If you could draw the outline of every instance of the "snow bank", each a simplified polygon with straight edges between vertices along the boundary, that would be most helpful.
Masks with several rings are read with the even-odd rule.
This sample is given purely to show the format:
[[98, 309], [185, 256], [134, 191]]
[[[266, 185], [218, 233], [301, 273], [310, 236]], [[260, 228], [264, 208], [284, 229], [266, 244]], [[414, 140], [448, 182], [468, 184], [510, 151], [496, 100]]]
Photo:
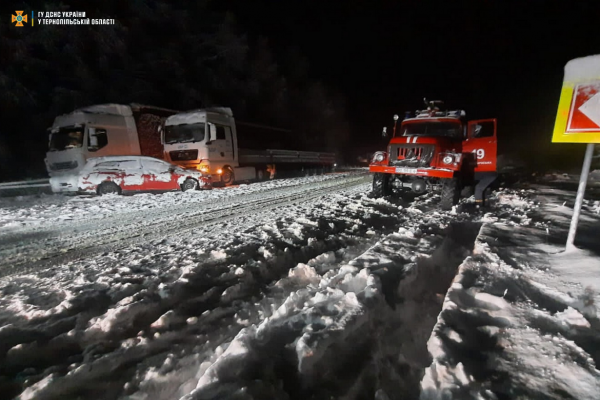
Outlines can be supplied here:
[[[423, 221], [416, 222], [406, 211], [408, 218], [398, 232], [388, 235], [361, 254], [345, 263], [333, 265], [335, 255], [330, 252], [324, 253], [290, 270], [287, 276], [273, 284], [271, 298], [277, 298], [274, 293], [289, 293], [278, 301], [279, 305], [258, 322], [241, 331], [231, 344], [236, 351], [226, 351], [214, 358], [199, 380], [196, 388], [186, 399], [199, 399], [219, 395], [225, 397], [244, 390], [250, 398], [260, 398], [268, 393], [269, 398], [287, 398], [292, 387], [296, 396], [307, 397], [318, 394], [323, 397], [355, 396], [376, 386], [378, 399], [396, 393], [416, 395], [420, 376], [418, 371], [427, 365], [426, 340], [441, 308], [440, 293], [444, 293], [454, 275], [456, 267], [469, 251], [460, 241], [471, 235], [473, 241], [479, 224], [449, 230], [454, 239], [444, 239], [437, 235], [425, 235], [417, 228]], [[449, 214], [429, 215], [430, 223], [439, 226], [441, 221], [452, 219]], [[379, 376], [374, 376], [373, 371], [378, 371]]]
[[[499, 225], [486, 225], [477, 241], [474, 254], [459, 267], [459, 272], [445, 298], [443, 308], [428, 344], [429, 352], [434, 358], [421, 383], [421, 399], [482, 398], [495, 398], [519, 396], [526, 398], [557, 398], [555, 393], [564, 393], [576, 399], [595, 399], [600, 391], [600, 374], [595, 365], [600, 359], [594, 343], [600, 343], [600, 331], [593, 327], [595, 319], [584, 316], [589, 310], [577, 298], [558, 289], [560, 280], [548, 276], [546, 270], [538, 267], [550, 264], [547, 252], [525, 251], [544, 236], [542, 232], [528, 228], [512, 228], [513, 235], [508, 235]], [[529, 240], [516, 245], [513, 236], [529, 236]], [[537, 262], [531, 262], [533, 257], [539, 258]]]

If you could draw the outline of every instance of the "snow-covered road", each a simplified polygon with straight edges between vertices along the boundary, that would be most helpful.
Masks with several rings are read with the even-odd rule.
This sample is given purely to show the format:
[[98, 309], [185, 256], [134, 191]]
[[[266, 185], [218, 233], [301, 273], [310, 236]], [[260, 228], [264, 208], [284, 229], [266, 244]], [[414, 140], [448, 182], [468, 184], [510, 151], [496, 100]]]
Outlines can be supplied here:
[[[291, 392], [314, 394], [325, 377], [331, 377], [327, 393], [342, 394], [348, 390], [346, 380], [366, 373], [365, 363], [358, 363], [345, 380], [317, 373], [329, 365], [303, 362], [301, 378], [294, 371], [295, 359], [318, 360], [309, 349], [326, 354], [332, 339], [341, 340], [349, 350], [335, 355], [353, 360], [357, 352], [377, 344], [368, 340], [381, 319], [374, 318], [387, 302], [395, 307], [394, 290], [386, 278], [382, 292], [364, 268], [373, 263], [375, 276], [391, 274], [389, 282], [400, 282], [405, 261], [416, 263], [419, 254], [432, 252], [443, 240], [446, 225], [457, 218], [456, 214], [423, 213], [431, 208], [431, 198], [420, 201], [419, 208], [368, 198], [370, 179], [360, 172], [296, 179], [248, 186], [220, 191], [198, 193], [184, 200], [170, 201], [171, 195], [156, 196], [154, 203], [145, 198], [111, 198], [98, 213], [103, 217], [90, 220], [71, 203], [77, 200], [83, 209], [98, 198], [73, 199], [29, 214], [43, 214], [49, 219], [58, 218], [67, 206], [73, 219], [47, 227], [35, 220], [6, 223], [12, 230], [4, 234], [7, 242], [21, 234], [30, 240], [12, 254], [18, 260], [35, 258], [36, 252], [59, 253], [64, 243], [74, 248], [45, 262], [21, 262], [21, 270], [0, 282], [0, 343], [6, 355], [0, 373], [12, 377], [10, 389], [23, 392], [22, 398], [62, 398], [85, 394], [98, 398], [178, 398], [194, 392], [193, 398], [227, 396], [260, 380], [259, 386], [252, 389], [256, 397], [288, 398]], [[388, 236], [402, 227], [424, 230], [430, 238], [424, 241], [405, 238], [406, 234]], [[234, 369], [224, 366], [240, 340], [253, 348], [240, 354]], [[89, 250], [88, 243], [106, 238], [114, 244], [115, 250]], [[308, 338], [297, 356], [288, 346], [311, 332], [314, 338]], [[136, 212], [129, 214], [110, 204], [135, 201]], [[361, 304], [367, 286], [374, 287], [369, 309]], [[380, 263], [382, 257], [401, 262], [391, 269]], [[415, 390], [419, 381], [412, 376], [409, 383], [394, 383]], [[46, 239], [34, 236], [43, 232], [56, 245], [48, 248]], [[433, 309], [427, 330], [432, 328], [437, 312]], [[280, 388], [272, 380], [286, 381], [287, 388]], [[22, 269], [36, 267], [35, 274], [24, 274]], [[318, 335], [331, 338], [314, 344]], [[355, 318], [370, 323], [356, 326]], [[387, 237], [385, 245], [377, 244], [380, 238]], [[220, 198], [198, 200], [206, 195]]]
[[[191, 229], [202, 228], [208, 233], [215, 234], [209, 227], [237, 216], [248, 216], [271, 209], [301, 202], [306, 202], [343, 189], [355, 187], [369, 180], [366, 174], [354, 174], [332, 175], [286, 181], [287, 185], [278, 180], [279, 185], [268, 184], [252, 185], [227, 191], [199, 192], [188, 194], [170, 193], [160, 197], [149, 195], [135, 196], [134, 202], [125, 202], [134, 207], [124, 210], [116, 210], [99, 201], [107, 199], [98, 197], [84, 198], [89, 201], [75, 201], [79, 209], [73, 210], [70, 205], [69, 210], [73, 216], [66, 218], [64, 212], [65, 204], [52, 210], [54, 214], [47, 223], [38, 224], [27, 221], [20, 227], [14, 227], [16, 218], [0, 233], [0, 276], [18, 272], [20, 273], [83, 258], [128, 246], [174, 235], [187, 235]], [[121, 204], [119, 196], [112, 196], [112, 203]], [[96, 212], [95, 218], [90, 218], [90, 209]], [[48, 212], [41, 211], [42, 216]]]
[[[425, 195], [412, 202], [369, 198], [370, 176], [357, 172], [275, 181], [206, 192], [124, 197], [24, 198], [20, 203], [3, 200], [0, 220], [4, 227], [0, 236], [4, 276], [0, 281], [0, 393], [23, 399], [93, 398], [98, 399], [238, 399], [375, 398], [380, 400], [443, 396], [435, 387], [449, 393], [462, 383], [467, 391], [483, 393], [481, 398], [498, 399], [484, 390], [490, 388], [456, 366], [461, 354], [427, 344], [432, 332], [450, 332], [457, 289], [446, 293], [458, 271], [476, 268], [482, 271], [496, 270], [484, 260], [505, 261], [501, 268], [530, 269], [524, 246], [518, 258], [510, 254], [469, 257], [481, 246], [480, 231], [529, 229], [542, 232], [556, 227], [541, 216], [535, 190], [502, 190], [492, 196], [490, 209], [477, 211], [467, 202], [451, 212], [436, 212], [435, 196]], [[484, 289], [491, 281], [494, 297], [499, 287], [486, 273], [480, 277]], [[459, 334], [472, 338], [468, 325]], [[561, 361], [575, 363], [579, 361], [561, 357]], [[593, 385], [594, 374], [584, 376]], [[569, 318], [580, 318], [571, 311]]]

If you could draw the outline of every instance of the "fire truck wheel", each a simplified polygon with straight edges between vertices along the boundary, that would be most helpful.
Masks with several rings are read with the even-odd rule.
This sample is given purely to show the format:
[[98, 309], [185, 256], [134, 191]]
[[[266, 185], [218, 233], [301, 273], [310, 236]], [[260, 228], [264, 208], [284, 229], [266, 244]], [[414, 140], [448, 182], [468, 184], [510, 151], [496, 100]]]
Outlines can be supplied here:
[[221, 176], [221, 182], [226, 186], [230, 186], [234, 183], [235, 179], [234, 172], [229, 166], [227, 166], [223, 168], [223, 172]]
[[382, 197], [387, 196], [391, 194], [391, 189], [389, 181], [390, 176], [387, 174], [379, 173], [375, 173], [373, 179], [373, 184], [372, 193], [374, 197]]
[[468, 198], [474, 195], [475, 189], [474, 185], [470, 185], [464, 187], [461, 192], [461, 197], [466, 198]]
[[121, 189], [116, 183], [109, 181], [105, 181], [107, 182], [102, 182], [98, 187], [97, 192], [99, 195], [112, 194], [121, 194]]
[[181, 187], [182, 191], [196, 190], [198, 187], [198, 182], [194, 179], [190, 178], [188, 178], [182, 183]]
[[454, 205], [458, 204], [460, 196], [460, 188], [458, 179], [454, 178], [452, 179], [444, 179], [442, 186], [440, 206], [442, 210], [450, 210]]

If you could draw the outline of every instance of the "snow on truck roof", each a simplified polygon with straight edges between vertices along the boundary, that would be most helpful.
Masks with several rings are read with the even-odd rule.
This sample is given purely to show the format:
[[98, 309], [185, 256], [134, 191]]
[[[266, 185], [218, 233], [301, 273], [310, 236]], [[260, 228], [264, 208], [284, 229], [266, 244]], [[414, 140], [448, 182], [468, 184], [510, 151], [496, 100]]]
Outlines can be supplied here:
[[441, 111], [437, 109], [433, 110], [427, 109], [429, 110], [417, 110], [414, 117], [411, 118], [407, 112], [407, 117], [401, 122], [410, 122], [427, 120], [428, 121], [446, 122], [455, 121], [459, 122], [461, 118], [466, 116], [465, 110], [451, 110]]
[[132, 116], [134, 111], [137, 111], [142, 109], [155, 110], [174, 113], [178, 111], [157, 107], [133, 103], [129, 105], [115, 104], [110, 103], [108, 104], [102, 104], [83, 107], [75, 110], [62, 116], [78, 113], [105, 114], [109, 115]]
[[422, 117], [408, 118], [403, 120], [402, 122], [414, 122], [418, 121], [421, 122], [425, 121], [434, 122], [460, 122], [460, 118], [458, 117], [446, 117], [433, 116], [429, 117]]
[[209, 113], [215, 113], [228, 116], [229, 117], [233, 117], [233, 113], [231, 108], [221, 107], [212, 107], [214, 108], [197, 109], [179, 113], [168, 117], [165, 123], [168, 125], [175, 125], [195, 123], [200, 122], [204, 122], [199, 119]]
[[65, 116], [78, 113], [106, 114], [128, 116], [132, 116], [132, 110], [129, 105], [111, 104], [103, 104], [99, 105], [94, 105], [77, 109], [69, 113], [60, 116]]

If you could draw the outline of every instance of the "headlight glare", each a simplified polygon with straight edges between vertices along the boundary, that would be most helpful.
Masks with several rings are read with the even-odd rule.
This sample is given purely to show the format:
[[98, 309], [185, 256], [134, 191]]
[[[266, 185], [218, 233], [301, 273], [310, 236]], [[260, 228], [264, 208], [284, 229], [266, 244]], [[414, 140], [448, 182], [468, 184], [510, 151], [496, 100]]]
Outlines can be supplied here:
[[385, 160], [386, 156], [387, 155], [383, 152], [378, 152], [374, 154], [373, 159], [374, 162], [382, 162]]

